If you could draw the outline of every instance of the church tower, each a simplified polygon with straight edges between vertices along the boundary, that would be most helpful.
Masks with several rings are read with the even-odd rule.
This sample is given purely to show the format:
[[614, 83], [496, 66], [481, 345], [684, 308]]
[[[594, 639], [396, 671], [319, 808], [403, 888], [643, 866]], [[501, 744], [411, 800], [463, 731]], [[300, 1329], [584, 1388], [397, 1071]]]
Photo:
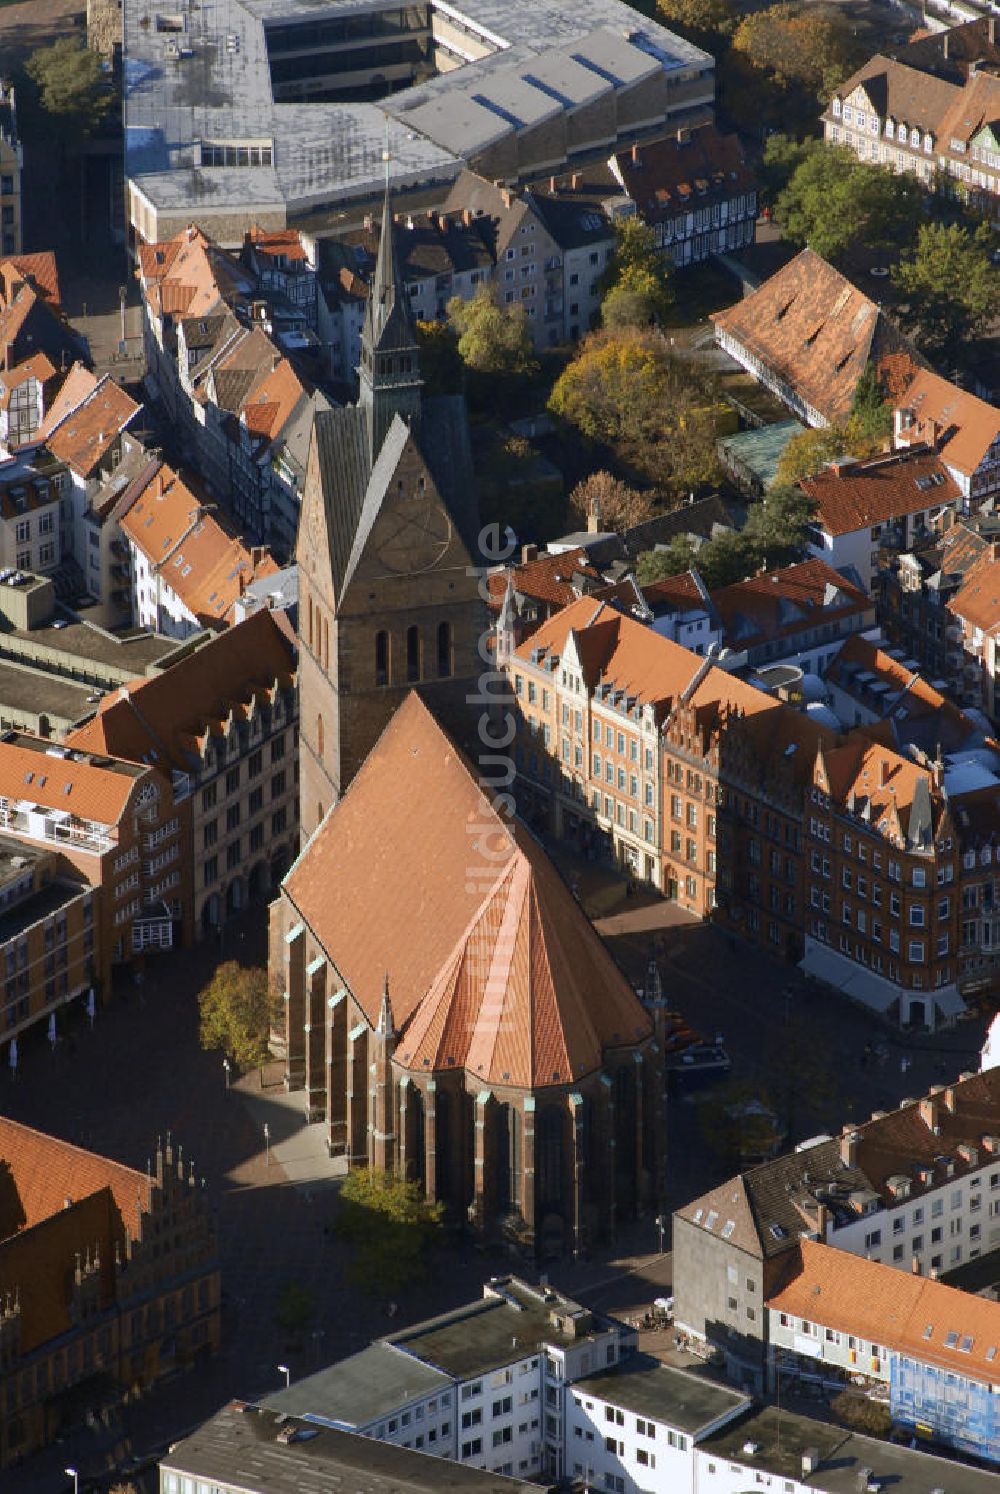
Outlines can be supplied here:
[[422, 385], [415, 321], [399, 268], [388, 188], [385, 197], [377, 262], [361, 335], [360, 388], [359, 406], [369, 414], [371, 462], [375, 462], [396, 412], [414, 429], [420, 425]]
[[387, 191], [376, 267], [364, 323], [357, 406], [320, 412], [316, 417], [307, 465], [296, 555], [299, 571], [300, 822], [303, 844], [344, 790], [409, 690], [474, 678], [483, 670], [477, 647], [487, 625], [476, 573], [479, 528], [466, 408], [462, 396], [427, 397], [423, 389], [415, 324], [400, 270]]

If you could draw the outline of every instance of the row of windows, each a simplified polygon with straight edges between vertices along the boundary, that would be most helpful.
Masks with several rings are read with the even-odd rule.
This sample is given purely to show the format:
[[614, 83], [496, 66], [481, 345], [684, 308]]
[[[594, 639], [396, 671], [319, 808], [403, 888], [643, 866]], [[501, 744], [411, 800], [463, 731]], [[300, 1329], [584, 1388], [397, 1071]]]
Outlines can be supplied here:
[[[420, 628], [415, 624], [406, 629], [405, 642], [405, 678], [407, 682], [414, 682], [427, 677], [428, 671], [425, 665], [423, 641]], [[392, 641], [388, 630], [380, 630], [375, 636], [374, 654], [375, 682], [377, 686], [387, 686], [392, 680]], [[445, 621], [438, 624], [435, 635], [436, 676], [445, 679], [451, 675], [453, 667], [452, 651], [453, 645], [451, 624]]]

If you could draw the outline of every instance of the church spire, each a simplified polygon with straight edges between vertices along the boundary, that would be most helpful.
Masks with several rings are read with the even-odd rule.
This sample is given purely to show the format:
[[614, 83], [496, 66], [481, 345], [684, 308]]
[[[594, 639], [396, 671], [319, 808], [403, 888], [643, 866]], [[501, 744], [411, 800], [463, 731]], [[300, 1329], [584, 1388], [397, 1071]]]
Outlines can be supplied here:
[[400, 266], [390, 198], [389, 177], [388, 117], [386, 121], [385, 190], [378, 253], [361, 335], [360, 393], [359, 404], [370, 411], [371, 461], [375, 462], [396, 412], [411, 426], [419, 421], [422, 385], [415, 321]]
[[391, 1039], [395, 1037], [394, 1020], [389, 989], [388, 973], [386, 970], [384, 978], [384, 985], [376, 1031], [380, 1037]]

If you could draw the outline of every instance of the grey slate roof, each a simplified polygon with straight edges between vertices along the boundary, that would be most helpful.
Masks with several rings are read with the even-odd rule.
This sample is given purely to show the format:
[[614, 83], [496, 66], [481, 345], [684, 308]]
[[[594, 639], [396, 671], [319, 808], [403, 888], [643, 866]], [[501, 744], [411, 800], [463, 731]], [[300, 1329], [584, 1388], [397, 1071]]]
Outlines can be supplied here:
[[365, 1426], [382, 1415], [445, 1389], [452, 1384], [450, 1377], [382, 1339], [359, 1352], [326, 1367], [265, 1398], [264, 1405], [274, 1411], [349, 1428]]
[[[300, 1494], [306, 1489], [319, 1494], [473, 1494], [539, 1494], [539, 1486], [336, 1429], [313, 1426], [282, 1417], [279, 1413], [233, 1402], [181, 1441], [161, 1460], [161, 1469], [207, 1481], [224, 1490], [237, 1489], [243, 1494]], [[279, 1434], [290, 1440], [278, 1442]]]
[[645, 1418], [657, 1419], [681, 1431], [695, 1436], [724, 1417], [750, 1409], [750, 1399], [736, 1391], [690, 1372], [668, 1366], [648, 1354], [636, 1354], [623, 1361], [619, 1368], [577, 1381], [573, 1392], [586, 1398], [588, 1394]]

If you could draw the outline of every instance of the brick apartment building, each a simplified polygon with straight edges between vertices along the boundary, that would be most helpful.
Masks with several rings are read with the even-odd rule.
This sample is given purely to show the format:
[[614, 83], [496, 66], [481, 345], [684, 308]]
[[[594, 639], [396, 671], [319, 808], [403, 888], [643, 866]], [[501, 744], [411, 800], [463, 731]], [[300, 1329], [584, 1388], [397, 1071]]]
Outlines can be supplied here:
[[0, 837], [0, 975], [3, 980], [4, 1019], [0, 1030], [3, 1040], [15, 1039], [34, 1023], [50, 1020], [55, 1013], [77, 998], [96, 999], [96, 991], [103, 988], [110, 972], [109, 952], [101, 943], [101, 919], [95, 915], [98, 893], [72, 871], [57, 851], [37, 848], [5, 835]]
[[182, 1160], [180, 1149], [158, 1144], [152, 1169], [140, 1172], [9, 1120], [0, 1118], [0, 1156], [6, 1179], [0, 1212], [0, 1468], [8, 1469], [88, 1416], [116, 1404], [125, 1393], [142, 1390], [218, 1348], [220, 1337], [220, 1282], [212, 1216], [190, 1160]]
[[582, 598], [547, 621], [515, 652], [508, 667], [520, 725], [515, 747], [520, 811], [572, 842], [604, 853], [690, 910], [801, 961], [805, 969], [903, 1024], [932, 1027], [963, 1010], [962, 988], [991, 968], [999, 928], [993, 917], [1000, 803], [1000, 757], [980, 732], [911, 671], [887, 659], [877, 710], [851, 712], [855, 725], [838, 730], [721, 669], [595, 598]]
[[217, 930], [224, 919], [252, 901], [266, 899], [277, 887], [298, 848], [297, 695], [294, 639], [285, 618], [264, 608], [198, 646], [151, 678], [134, 680], [106, 696], [95, 716], [66, 737], [67, 748], [154, 764], [169, 778], [181, 821], [185, 861], [191, 869], [192, 926], [197, 938]]
[[0, 79], [0, 249], [5, 255], [20, 253], [22, 246], [22, 194], [23, 146], [19, 138], [14, 85], [8, 80]]
[[176, 938], [190, 938], [190, 864], [185, 852], [181, 815], [169, 779], [155, 766], [87, 754], [17, 732], [0, 735], [0, 830], [7, 836], [58, 851], [68, 866], [99, 892], [94, 917], [99, 923], [97, 943], [111, 961], [129, 960], [148, 948], [171, 948]]

